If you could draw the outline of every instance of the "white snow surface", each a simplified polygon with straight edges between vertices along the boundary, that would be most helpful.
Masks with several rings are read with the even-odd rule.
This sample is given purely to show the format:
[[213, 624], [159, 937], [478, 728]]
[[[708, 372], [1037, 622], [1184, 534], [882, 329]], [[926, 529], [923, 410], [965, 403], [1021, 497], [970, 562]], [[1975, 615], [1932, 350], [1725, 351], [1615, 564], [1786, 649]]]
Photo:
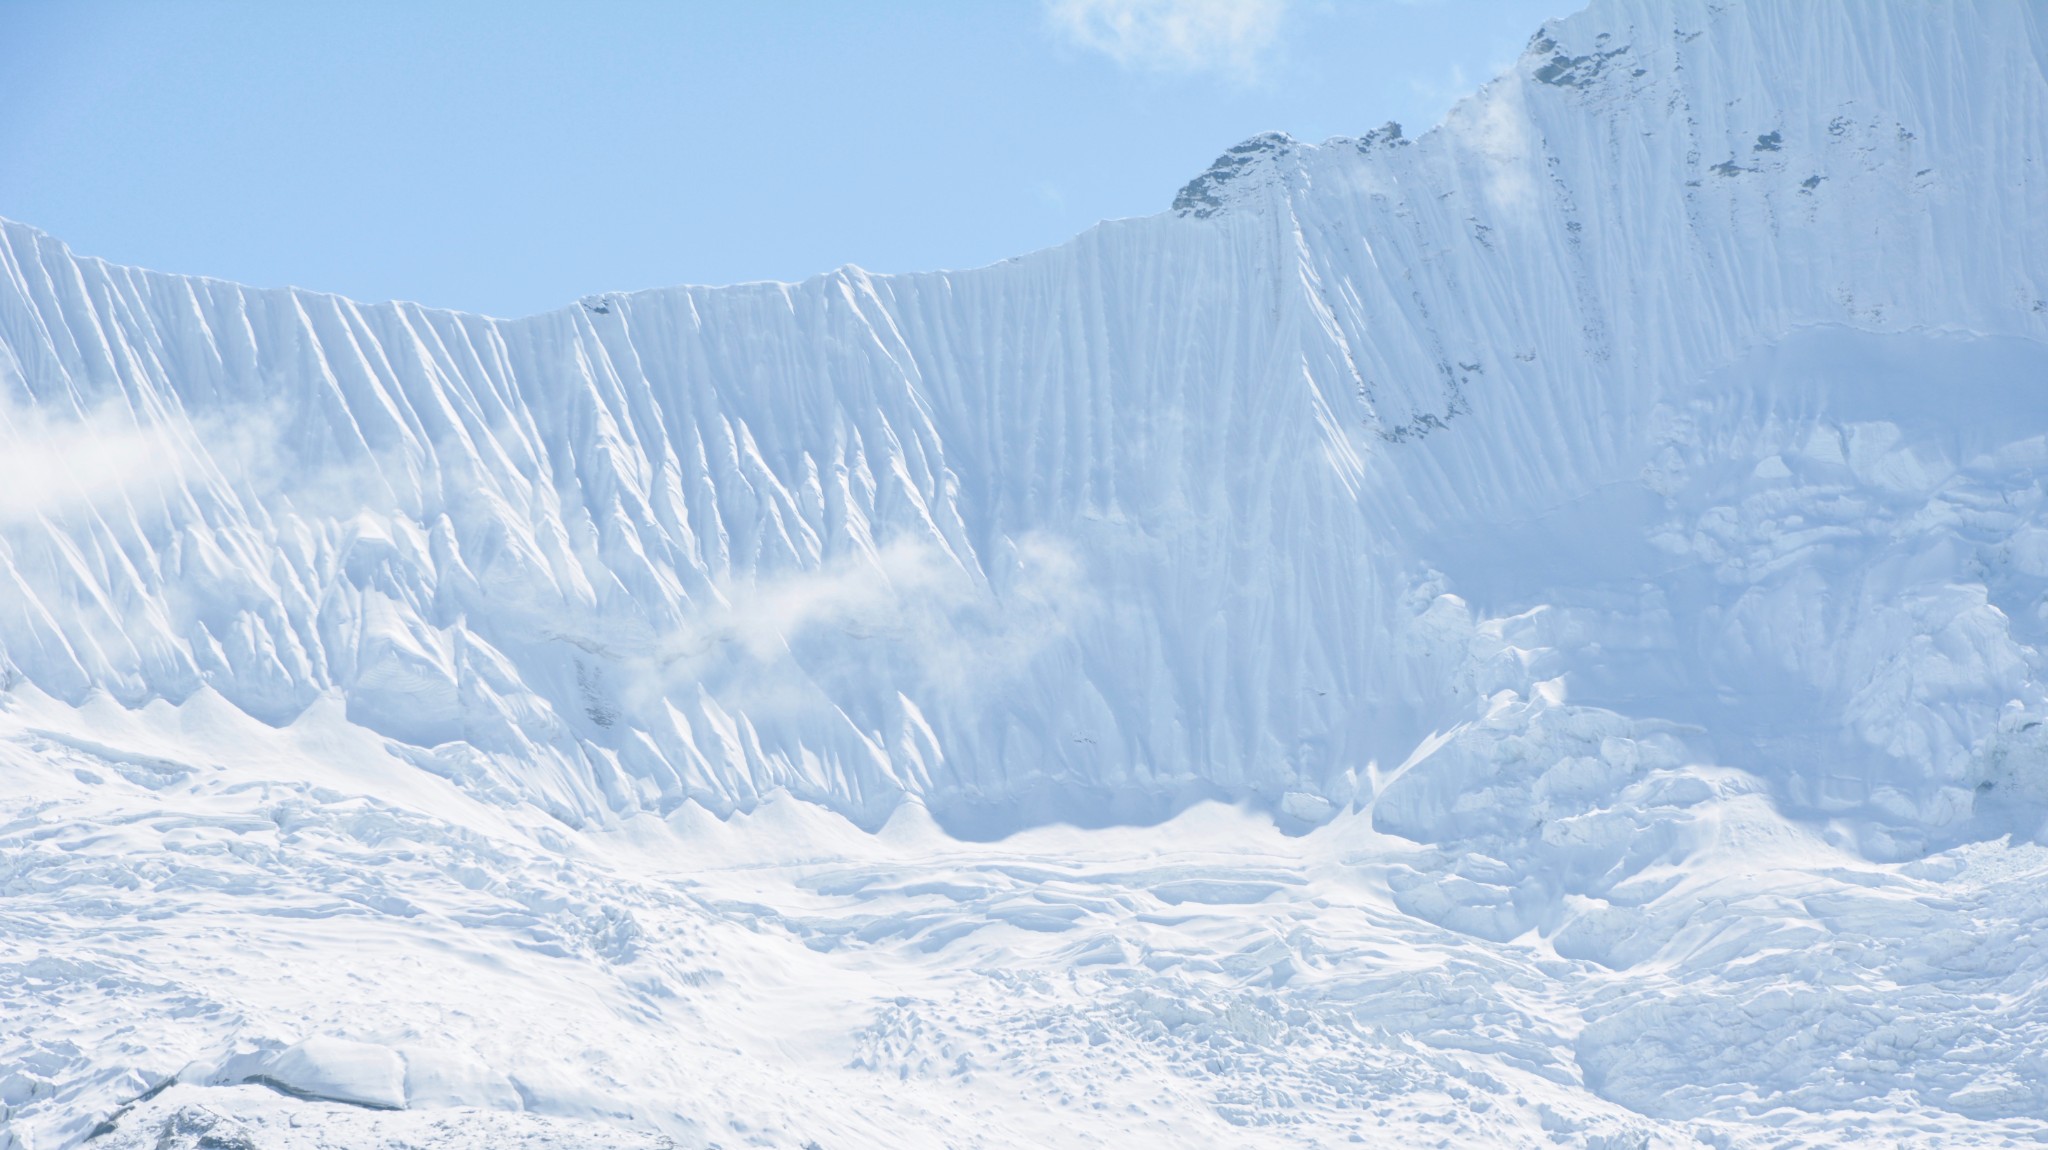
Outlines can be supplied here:
[[1270, 134], [1232, 148], [1158, 216], [1105, 223], [1063, 246], [973, 271], [609, 294], [517, 321], [161, 274], [81, 258], [29, 226], [0, 222], [0, 1147], [654, 1146], [2001, 1145], [2048, 1139], [2048, 515], [2048, 12], [2032, 0], [1597, 0], [1419, 138], [1389, 128], [1313, 146]]

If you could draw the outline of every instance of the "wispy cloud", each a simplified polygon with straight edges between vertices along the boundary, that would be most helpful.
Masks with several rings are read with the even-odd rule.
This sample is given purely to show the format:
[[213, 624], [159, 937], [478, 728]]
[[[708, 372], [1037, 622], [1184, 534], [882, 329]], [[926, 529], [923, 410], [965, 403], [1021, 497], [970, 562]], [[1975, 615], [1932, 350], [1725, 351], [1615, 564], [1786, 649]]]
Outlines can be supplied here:
[[1536, 208], [1537, 192], [1534, 173], [1538, 148], [1522, 99], [1522, 87], [1509, 83], [1496, 83], [1455, 108], [1449, 122], [1457, 139], [1470, 149], [1481, 164], [1486, 194], [1494, 209], [1508, 216], [1527, 217]]
[[61, 416], [15, 402], [0, 393], [0, 528], [34, 522], [42, 518], [59, 519], [79, 511], [106, 507], [144, 497], [182, 479], [195, 461], [165, 428], [140, 422], [132, 413], [109, 405], [77, 416]]
[[857, 691], [872, 681], [906, 682], [955, 700], [1003, 688], [1068, 627], [1090, 602], [1078, 561], [1065, 543], [1036, 534], [1017, 541], [988, 579], [976, 577], [936, 544], [900, 542], [866, 555], [761, 581], [722, 586], [720, 603], [701, 612], [662, 641], [652, 663], [636, 670], [641, 706], [654, 701], [645, 692], [665, 693], [704, 684], [759, 715], [801, 709], [816, 687]]
[[0, 529], [85, 515], [154, 517], [174, 504], [181, 484], [217, 484], [257, 496], [277, 489], [296, 473], [278, 450], [282, 411], [273, 404], [244, 404], [194, 416], [178, 410], [144, 409], [113, 398], [85, 409], [30, 402], [0, 385]]
[[1103, 53], [1123, 66], [1147, 70], [1186, 72], [1216, 71], [1247, 80], [1257, 78], [1263, 59], [1275, 43], [1290, 0], [1047, 0], [1048, 15], [1058, 33], [1082, 47]]

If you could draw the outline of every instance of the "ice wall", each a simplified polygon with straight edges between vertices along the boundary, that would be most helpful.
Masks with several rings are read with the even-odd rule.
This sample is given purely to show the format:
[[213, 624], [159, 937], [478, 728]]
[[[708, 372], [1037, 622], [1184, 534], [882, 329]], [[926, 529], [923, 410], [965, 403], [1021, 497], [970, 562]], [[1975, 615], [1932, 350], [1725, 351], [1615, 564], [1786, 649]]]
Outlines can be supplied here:
[[[1382, 822], [1417, 837], [1529, 833], [1445, 813], [1530, 803], [1531, 772], [1576, 755], [1594, 789], [1627, 779], [1647, 738], [1758, 773], [1788, 808], [1861, 820], [1866, 848], [1894, 854], [1987, 828], [1984, 794], [2028, 827], [2040, 817], [2048, 544], [2039, 477], [2048, 459], [2048, 23], [2033, 3], [1606, 1], [1540, 31], [1516, 66], [1413, 140], [1394, 127], [1314, 146], [1271, 134], [1234, 147], [1157, 216], [1102, 224], [1065, 245], [973, 271], [880, 277], [849, 268], [807, 281], [596, 296], [557, 312], [511, 321], [145, 272], [81, 257], [26, 225], [0, 229], [0, 677], [78, 703], [100, 690], [129, 705], [212, 690], [251, 715], [284, 724], [327, 692], [425, 768], [579, 823], [634, 809], [747, 808], [778, 786], [875, 825], [908, 794], [976, 836], [1048, 820], [1151, 820], [1203, 795], [1248, 799], [1301, 823], [1383, 790]], [[1431, 731], [1452, 733], [1430, 760], [1396, 771]]]

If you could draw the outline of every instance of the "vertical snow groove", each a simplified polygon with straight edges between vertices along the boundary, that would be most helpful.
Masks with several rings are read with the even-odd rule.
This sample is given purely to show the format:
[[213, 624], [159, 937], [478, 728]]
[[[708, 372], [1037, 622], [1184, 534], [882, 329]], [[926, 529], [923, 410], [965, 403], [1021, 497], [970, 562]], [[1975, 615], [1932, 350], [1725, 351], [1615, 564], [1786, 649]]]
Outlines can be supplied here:
[[182, 463], [80, 508], [0, 523], [0, 664], [66, 700], [103, 688], [129, 704], [210, 688], [275, 723], [338, 688], [354, 716], [445, 773], [480, 754], [497, 788], [580, 820], [692, 798], [728, 811], [781, 785], [874, 824], [909, 790], [963, 830], [991, 832], [1038, 819], [1153, 818], [1198, 794], [1349, 801], [1374, 760], [1399, 761], [1417, 737], [1468, 717], [1411, 627], [1409, 606], [1460, 534], [1540, 518], [1641, 481], [1674, 397], [1716, 368], [1814, 325], [2048, 338], [2048, 213], [2039, 212], [2048, 141], [2042, 22], [2029, 5], [1609, 1], [1544, 29], [1523, 60], [1416, 141], [1388, 132], [1316, 146], [1263, 137], [1205, 176], [1198, 210], [1100, 225], [1065, 245], [976, 271], [881, 277], [850, 268], [803, 283], [599, 296], [557, 313], [507, 321], [111, 268], [18, 224], [0, 225], [0, 420], [34, 409], [88, 428], [106, 412], [175, 443]]

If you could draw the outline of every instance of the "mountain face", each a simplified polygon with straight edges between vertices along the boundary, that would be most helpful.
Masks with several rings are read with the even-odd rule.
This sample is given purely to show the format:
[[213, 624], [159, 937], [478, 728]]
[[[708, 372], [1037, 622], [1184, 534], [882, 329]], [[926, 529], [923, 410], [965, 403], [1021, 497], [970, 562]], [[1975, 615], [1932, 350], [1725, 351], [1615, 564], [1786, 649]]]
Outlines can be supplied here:
[[[1771, 778], [1791, 804], [1876, 818], [1914, 841], [1954, 822], [2005, 747], [1998, 704], [2041, 718], [2037, 543], [2024, 508], [1979, 509], [2028, 458], [1980, 462], [2036, 433], [2038, 340], [2048, 333], [2041, 23], [2029, 4], [1866, 8], [1850, 3], [1807, 7], [1618, 6], [1536, 37], [1518, 66], [1414, 142], [1396, 127], [1311, 147], [1274, 134], [1234, 147], [1158, 217], [1107, 223], [1064, 246], [977, 271], [877, 278], [851, 268], [806, 282], [610, 295], [516, 322], [139, 272], [81, 258], [25, 226], [5, 228], [1, 377], [20, 436], [119, 434], [163, 443], [151, 467], [6, 524], [0, 643], [11, 677], [73, 704], [100, 690], [129, 707], [210, 690], [263, 722], [284, 724], [335, 691], [356, 723], [415, 749], [420, 765], [580, 824], [638, 810], [746, 809], [778, 786], [875, 826], [907, 795], [970, 835], [1060, 819], [1153, 819], [1208, 795], [1312, 812], [1351, 803], [1426, 734], [1473, 718], [1475, 698], [1526, 683], [1472, 667], [1470, 630], [1544, 606], [1575, 634], [1530, 639], [1587, 702], [1702, 726], [1722, 760]], [[1911, 666], [1912, 643], [1953, 633], [1940, 675]]]
[[[874, 830], [919, 807], [959, 846], [1039, 827], [1156, 824], [1210, 798], [1243, 804], [1316, 843], [1346, 834], [1406, 855], [1374, 872], [1393, 913], [1481, 946], [1534, 938], [1557, 969], [1620, 972], [1700, 941], [1668, 902], [1689, 852], [1710, 851], [1723, 800], [1870, 871], [2042, 832], [2048, 792], [2048, 16], [2033, 2], [1605, 0], [1538, 33], [1515, 66], [1417, 137], [1395, 125], [1314, 146], [1274, 133], [1232, 147], [1156, 216], [1105, 223], [1062, 246], [977, 270], [610, 294], [516, 321], [146, 272], [81, 257], [26, 225], [0, 227], [0, 696], [42, 756], [83, 755], [73, 776], [185, 777], [93, 731], [185, 722], [193, 739], [299, 739], [308, 762], [389, 758], [530, 841], [775, 816], [781, 791]], [[1671, 1038], [1671, 1017], [1617, 1001], [1534, 1043], [1577, 1050], [1557, 1074], [1626, 1113], [1675, 1122], [1880, 1103], [1917, 1069], [1862, 1070], [1811, 1096], [1783, 1083], [1823, 1071], [1759, 1058], [1837, 1006], [1793, 1006]], [[181, 1037], [218, 1081], [323, 1082], [384, 1055], [285, 1042], [234, 1060]], [[1985, 1122], [2048, 1118], [2040, 1086], [1935, 1076], [1913, 1104]], [[528, 1075], [444, 1093], [570, 1116], [616, 1114]], [[130, 1064], [73, 1051], [34, 1073], [116, 1095]], [[1237, 874], [1158, 897], [1229, 904], [1252, 880]], [[2048, 1057], [2027, 1037], [1999, 1057]]]

